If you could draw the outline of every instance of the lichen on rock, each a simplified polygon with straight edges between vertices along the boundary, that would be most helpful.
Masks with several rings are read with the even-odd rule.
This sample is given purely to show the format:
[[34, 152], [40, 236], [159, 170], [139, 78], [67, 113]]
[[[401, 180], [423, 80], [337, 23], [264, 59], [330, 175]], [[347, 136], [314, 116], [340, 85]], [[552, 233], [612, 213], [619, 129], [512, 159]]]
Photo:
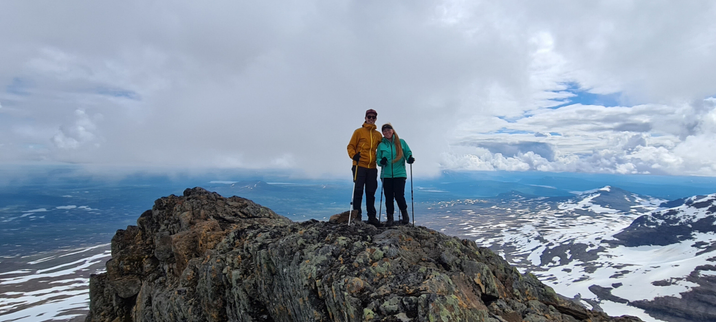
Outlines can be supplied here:
[[523, 275], [488, 249], [479, 247], [473, 242], [448, 236], [427, 228], [406, 226], [379, 228], [358, 221], [351, 225], [317, 221], [294, 222], [246, 199], [235, 197], [226, 198], [200, 188], [187, 189], [181, 197], [174, 195], [157, 200], [153, 208], [140, 216], [136, 225], [118, 231], [112, 241], [112, 258], [107, 264], [107, 272], [91, 276], [89, 321], [640, 321], [632, 317], [611, 318], [603, 313], [590, 311], [562, 297], [530, 275]]

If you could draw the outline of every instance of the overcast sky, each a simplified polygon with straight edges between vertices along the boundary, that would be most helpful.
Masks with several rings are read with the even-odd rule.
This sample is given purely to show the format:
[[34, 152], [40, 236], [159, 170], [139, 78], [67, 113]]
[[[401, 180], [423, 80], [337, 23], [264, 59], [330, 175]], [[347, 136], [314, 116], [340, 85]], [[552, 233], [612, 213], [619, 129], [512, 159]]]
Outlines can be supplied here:
[[0, 164], [67, 163], [171, 168], [282, 168], [313, 176], [348, 174], [351, 163], [345, 148], [353, 131], [361, 126], [366, 108], [377, 109], [379, 125], [390, 121], [415, 152], [415, 171], [424, 176], [444, 169], [565, 171], [716, 176], [716, 11], [716, 1], [625, 1], [374, 1], [319, 0], [267, 1], [38, 1], [0, 0]]

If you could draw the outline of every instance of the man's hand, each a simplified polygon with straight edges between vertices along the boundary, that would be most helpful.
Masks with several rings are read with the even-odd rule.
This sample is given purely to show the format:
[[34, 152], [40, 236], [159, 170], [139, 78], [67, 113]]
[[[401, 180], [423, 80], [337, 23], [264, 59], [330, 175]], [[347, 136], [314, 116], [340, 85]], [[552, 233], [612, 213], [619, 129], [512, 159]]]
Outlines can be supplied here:
[[409, 158], [408, 156], [407, 163], [409, 164], [413, 164], [415, 160], [412, 155]]
[[379, 163], [382, 166], [386, 166], [388, 161], [386, 157], [383, 157]]
[[357, 162], [359, 161], [361, 155], [359, 151], [358, 153], [355, 154], [352, 159]]

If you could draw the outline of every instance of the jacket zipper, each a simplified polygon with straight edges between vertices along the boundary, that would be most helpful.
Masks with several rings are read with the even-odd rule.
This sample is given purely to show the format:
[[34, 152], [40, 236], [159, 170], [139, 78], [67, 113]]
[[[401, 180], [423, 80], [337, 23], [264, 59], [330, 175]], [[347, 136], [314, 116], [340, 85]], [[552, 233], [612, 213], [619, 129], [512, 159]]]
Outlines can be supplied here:
[[[372, 132], [371, 130], [367, 130], [369, 131], [369, 135], [371, 139], [371, 143], [370, 148], [372, 150], [373, 141], [373, 137]], [[371, 162], [372, 164], [372, 155], [369, 149], [369, 161], [368, 168], [370, 165]]]
[[391, 141], [391, 174], [391, 178], [394, 178], [394, 171], [393, 164], [394, 158], [393, 154], [395, 149], [394, 140], [394, 136]]

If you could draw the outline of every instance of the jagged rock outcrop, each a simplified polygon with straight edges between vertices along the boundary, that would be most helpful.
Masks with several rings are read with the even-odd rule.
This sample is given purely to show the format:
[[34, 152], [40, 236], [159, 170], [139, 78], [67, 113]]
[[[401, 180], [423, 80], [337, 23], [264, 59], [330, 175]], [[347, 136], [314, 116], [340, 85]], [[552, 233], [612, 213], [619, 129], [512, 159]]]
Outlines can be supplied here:
[[531, 275], [523, 275], [488, 249], [477, 247], [474, 242], [450, 237], [424, 227], [377, 228], [360, 222], [351, 225], [314, 221], [296, 223], [246, 199], [237, 197], [225, 198], [200, 188], [186, 189], [183, 197], [171, 196], [157, 200], [153, 209], [142, 214], [136, 225], [117, 232], [112, 241], [112, 258], [107, 264], [107, 272], [90, 277], [90, 313], [85, 321], [511, 321], [640, 321], [632, 317], [611, 318], [602, 313], [589, 311], [563, 298]]

